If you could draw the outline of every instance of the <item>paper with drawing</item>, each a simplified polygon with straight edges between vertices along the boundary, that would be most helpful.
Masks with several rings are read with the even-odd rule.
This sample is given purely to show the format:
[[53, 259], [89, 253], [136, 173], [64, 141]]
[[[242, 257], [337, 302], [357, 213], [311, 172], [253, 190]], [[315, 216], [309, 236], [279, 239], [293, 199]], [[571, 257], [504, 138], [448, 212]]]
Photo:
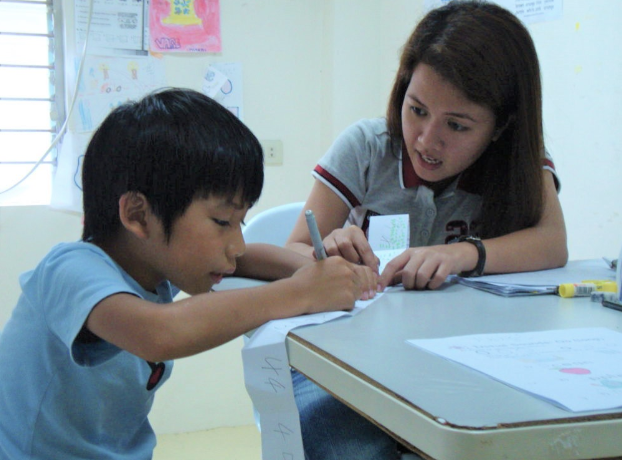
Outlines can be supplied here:
[[485, 334], [431, 339], [407, 340], [410, 344], [474, 369], [502, 382], [571, 411], [605, 410], [622, 407], [622, 334], [606, 328], [583, 328], [516, 333]]

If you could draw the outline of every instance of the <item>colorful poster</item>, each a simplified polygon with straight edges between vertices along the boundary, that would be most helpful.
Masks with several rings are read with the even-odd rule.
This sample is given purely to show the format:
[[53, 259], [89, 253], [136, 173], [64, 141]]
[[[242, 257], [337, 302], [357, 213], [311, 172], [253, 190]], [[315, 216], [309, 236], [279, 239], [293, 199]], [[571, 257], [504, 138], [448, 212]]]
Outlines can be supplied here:
[[220, 14], [219, 0], [150, 0], [150, 49], [154, 52], [221, 52]]
[[151, 57], [139, 59], [116, 57], [87, 56], [77, 98], [77, 115], [73, 129], [78, 132], [83, 132], [95, 130], [112, 109], [129, 100], [137, 100], [152, 91], [166, 85], [163, 64], [160, 60]]

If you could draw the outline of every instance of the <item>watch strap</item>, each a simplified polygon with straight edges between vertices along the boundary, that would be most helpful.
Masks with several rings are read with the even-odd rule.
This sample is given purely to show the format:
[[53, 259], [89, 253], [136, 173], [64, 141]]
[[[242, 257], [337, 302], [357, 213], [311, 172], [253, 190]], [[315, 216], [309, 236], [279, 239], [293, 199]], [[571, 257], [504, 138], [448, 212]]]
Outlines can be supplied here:
[[484, 273], [484, 269], [486, 260], [486, 252], [485, 247], [483, 243], [480, 238], [472, 236], [460, 236], [457, 242], [467, 242], [474, 245], [477, 249], [478, 253], [478, 260], [475, 268], [469, 271], [461, 272], [459, 275], [463, 277], [476, 277], [480, 276]]

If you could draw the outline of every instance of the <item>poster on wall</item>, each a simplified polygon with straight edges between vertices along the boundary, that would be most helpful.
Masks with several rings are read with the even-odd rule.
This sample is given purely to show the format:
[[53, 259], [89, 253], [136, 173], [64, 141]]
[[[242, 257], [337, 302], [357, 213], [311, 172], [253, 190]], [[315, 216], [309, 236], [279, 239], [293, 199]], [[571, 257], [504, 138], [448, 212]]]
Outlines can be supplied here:
[[221, 41], [219, 0], [151, 0], [149, 10], [150, 46], [151, 52], [220, 52], [222, 48]]
[[[563, 9], [563, 0], [492, 0], [497, 4], [505, 8], [513, 13], [526, 24], [554, 20], [562, 17]], [[449, 0], [425, 0], [425, 4], [426, 10], [437, 8], [449, 2]]]
[[154, 58], [137, 59], [121, 57], [86, 56], [83, 73], [78, 92], [76, 105], [77, 113], [73, 120], [74, 124], [73, 128], [78, 132], [85, 132], [95, 130], [110, 111], [125, 102], [139, 99], [146, 94], [165, 85], [164, 69], [161, 60]]
[[[60, 144], [52, 195], [52, 207], [80, 212], [82, 203], [81, 168], [85, 150], [92, 133], [113, 109], [130, 100], [137, 100], [153, 90], [166, 86], [163, 64], [162, 60], [152, 57], [86, 56], [81, 79], [76, 98], [75, 108], [71, 116], [70, 125]], [[78, 60], [74, 66], [80, 66]]]
[[148, 16], [149, 0], [134, 0], [130, 2], [123, 0], [75, 0], [74, 14], [75, 18], [76, 49], [79, 56], [83, 48], [88, 33], [88, 48], [89, 54], [112, 55], [125, 55], [148, 56]]
[[243, 120], [243, 96], [242, 65], [239, 61], [229, 63], [214, 63], [210, 65], [203, 79], [202, 92], [220, 103], [241, 120]]

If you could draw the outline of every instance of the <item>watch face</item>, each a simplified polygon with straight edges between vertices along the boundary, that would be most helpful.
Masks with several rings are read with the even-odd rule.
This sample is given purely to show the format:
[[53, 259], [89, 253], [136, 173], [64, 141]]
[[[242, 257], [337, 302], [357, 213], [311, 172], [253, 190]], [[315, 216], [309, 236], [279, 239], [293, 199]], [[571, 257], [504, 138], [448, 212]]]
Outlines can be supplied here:
[[481, 241], [481, 238], [474, 236], [469, 235], [465, 236], [464, 235], [460, 237], [459, 237], [458, 241], [462, 242], [467, 241]]

